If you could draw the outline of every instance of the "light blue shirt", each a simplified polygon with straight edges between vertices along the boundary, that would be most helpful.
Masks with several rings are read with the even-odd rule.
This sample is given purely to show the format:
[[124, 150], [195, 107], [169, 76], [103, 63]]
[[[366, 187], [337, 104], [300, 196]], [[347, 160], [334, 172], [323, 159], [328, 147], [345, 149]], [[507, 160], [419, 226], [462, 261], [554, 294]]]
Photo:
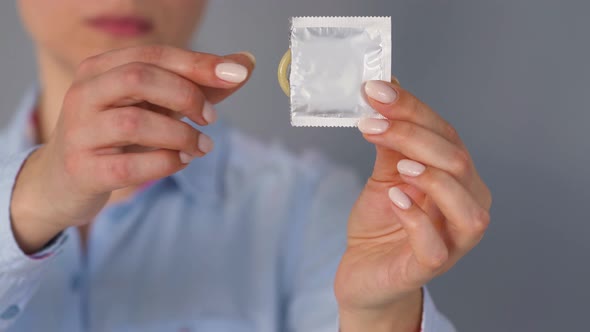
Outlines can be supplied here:
[[[28, 120], [36, 102], [36, 92], [34, 88], [27, 94], [13, 120], [0, 135], [0, 331], [214, 331], [243, 332], [297, 331], [313, 332], [338, 330], [337, 304], [333, 294], [333, 278], [346, 243], [346, 224], [351, 207], [362, 187], [352, 171], [331, 164], [316, 153], [305, 153], [299, 157], [288, 153], [278, 145], [261, 144], [219, 123], [201, 129], [215, 140], [216, 148], [209, 155], [195, 160], [183, 171], [158, 181], [125, 202], [106, 207], [97, 217], [90, 232], [87, 253], [83, 254], [76, 228], [68, 229], [42, 251], [31, 256], [24, 255], [16, 243], [11, 228], [9, 208], [12, 190], [19, 169], [35, 145], [27, 135]], [[426, 293], [422, 328], [426, 331], [451, 331], [452, 327], [439, 314]]]

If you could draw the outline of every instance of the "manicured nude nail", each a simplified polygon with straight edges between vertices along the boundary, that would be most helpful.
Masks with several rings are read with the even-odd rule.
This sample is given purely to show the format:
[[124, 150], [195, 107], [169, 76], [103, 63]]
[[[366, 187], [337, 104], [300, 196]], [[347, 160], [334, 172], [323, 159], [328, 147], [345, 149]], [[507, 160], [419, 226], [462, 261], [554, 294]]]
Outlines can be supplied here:
[[371, 98], [381, 103], [386, 104], [390, 104], [394, 102], [397, 98], [397, 92], [387, 83], [383, 81], [368, 81], [365, 85], [365, 93]]
[[402, 174], [407, 176], [416, 177], [420, 175], [425, 171], [426, 167], [422, 164], [412, 160], [405, 159], [398, 161], [397, 167], [398, 171]]
[[256, 64], [256, 58], [252, 53], [245, 51], [237, 53], [240, 54], [242, 54], [249, 58], [252, 63], [255, 64]]
[[248, 72], [247, 68], [239, 64], [233, 63], [221, 63], [216, 66], [215, 71], [217, 77], [225, 81], [232, 83], [240, 83], [244, 81], [248, 76]]
[[390, 199], [395, 205], [401, 209], [405, 210], [409, 209], [412, 205], [412, 203], [409, 197], [402, 191], [398, 188], [396, 187], [392, 187], [391, 189], [390, 187], [388, 194]]
[[186, 164], [190, 163], [195, 157], [185, 152], [181, 151], [180, 150], [179, 155], [181, 163]]
[[210, 124], [214, 123], [217, 119], [217, 113], [213, 106], [210, 102], [206, 101], [205, 101], [202, 112], [203, 118], [208, 122], [206, 123]]
[[390, 123], [387, 119], [365, 118], [361, 118], [358, 123], [358, 128], [362, 133], [367, 134], [380, 134], [384, 132], [389, 128]]
[[209, 152], [213, 149], [214, 145], [213, 141], [209, 137], [204, 134], [200, 134], [198, 143], [198, 147], [201, 152], [205, 153], [205, 154]]

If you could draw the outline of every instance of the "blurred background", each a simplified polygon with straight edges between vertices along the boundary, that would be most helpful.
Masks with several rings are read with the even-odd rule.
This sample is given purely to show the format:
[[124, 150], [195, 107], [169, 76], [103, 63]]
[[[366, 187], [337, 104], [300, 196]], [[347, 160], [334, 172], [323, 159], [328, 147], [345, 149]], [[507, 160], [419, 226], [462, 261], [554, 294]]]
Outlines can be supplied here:
[[[289, 17], [304, 15], [384, 15], [393, 17], [393, 71], [405, 87], [420, 97], [456, 126], [469, 147], [481, 173], [494, 193], [493, 221], [483, 242], [452, 270], [432, 283], [431, 291], [440, 309], [452, 319], [460, 331], [589, 331], [586, 315], [590, 294], [590, 190], [590, 178], [587, 169], [590, 164], [590, 99], [587, 91], [590, 80], [589, 1], [521, 0], [404, 0], [212, 0], [207, 19], [195, 41], [194, 49], [223, 54], [247, 49], [257, 56], [258, 67], [251, 81], [242, 91], [218, 108], [231, 123], [261, 140], [281, 142], [293, 150], [318, 149], [336, 161], [355, 167], [362, 178], [369, 176], [374, 156], [374, 147], [364, 142], [356, 129], [291, 128], [289, 124], [289, 103], [276, 82], [276, 66], [289, 44]], [[35, 63], [30, 42], [21, 27], [13, 1], [2, 1], [0, 8], [0, 127], [5, 125], [25, 88], [35, 80]]]

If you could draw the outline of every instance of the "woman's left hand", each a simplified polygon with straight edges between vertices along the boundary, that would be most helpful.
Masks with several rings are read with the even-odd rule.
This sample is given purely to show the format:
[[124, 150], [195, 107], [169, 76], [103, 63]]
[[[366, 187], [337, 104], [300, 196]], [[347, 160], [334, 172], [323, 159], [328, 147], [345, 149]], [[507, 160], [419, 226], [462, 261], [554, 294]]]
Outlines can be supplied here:
[[479, 175], [469, 154], [454, 128], [425, 104], [396, 84], [380, 81], [371, 81], [366, 84], [365, 89], [370, 105], [387, 119], [363, 119], [358, 125], [366, 140], [376, 145], [377, 153], [374, 170], [351, 212], [348, 225], [348, 246], [339, 266], [335, 283], [335, 291], [339, 304], [342, 331], [416, 331], [420, 323], [422, 300], [421, 288], [432, 279], [448, 270], [481, 240], [490, 220], [491, 193]]

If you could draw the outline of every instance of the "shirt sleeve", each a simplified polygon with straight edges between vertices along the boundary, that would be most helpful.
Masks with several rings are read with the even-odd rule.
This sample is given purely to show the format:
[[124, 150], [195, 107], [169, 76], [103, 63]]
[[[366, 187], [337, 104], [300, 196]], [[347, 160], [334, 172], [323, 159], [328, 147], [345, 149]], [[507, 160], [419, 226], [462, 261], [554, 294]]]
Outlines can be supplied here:
[[[291, 271], [287, 266], [288, 289], [286, 311], [286, 330], [290, 332], [334, 332], [339, 330], [338, 308], [333, 289], [333, 282], [338, 265], [346, 247], [347, 223], [350, 211], [362, 188], [360, 181], [351, 170], [332, 168], [328, 172], [318, 175], [314, 185], [299, 192], [298, 198], [302, 197], [308, 202], [297, 207], [300, 220], [295, 222], [295, 227], [290, 229], [285, 240], [288, 245], [287, 261], [290, 261]], [[437, 310], [426, 288], [424, 288], [423, 309], [421, 327], [422, 332], [455, 332], [453, 325]], [[302, 214], [301, 211], [310, 211]]]
[[444, 317], [437, 309], [427, 289], [428, 288], [423, 288], [423, 308], [421, 328], [421, 332], [455, 332], [456, 330], [451, 322]]
[[49, 264], [67, 239], [67, 235], [63, 233], [59, 235], [40, 251], [32, 255], [25, 254], [20, 248], [15, 239], [11, 224], [10, 205], [13, 190], [16, 178], [25, 160], [34, 149], [10, 156], [0, 158], [0, 330], [4, 330], [15, 321], [37, 289], [45, 267]]

